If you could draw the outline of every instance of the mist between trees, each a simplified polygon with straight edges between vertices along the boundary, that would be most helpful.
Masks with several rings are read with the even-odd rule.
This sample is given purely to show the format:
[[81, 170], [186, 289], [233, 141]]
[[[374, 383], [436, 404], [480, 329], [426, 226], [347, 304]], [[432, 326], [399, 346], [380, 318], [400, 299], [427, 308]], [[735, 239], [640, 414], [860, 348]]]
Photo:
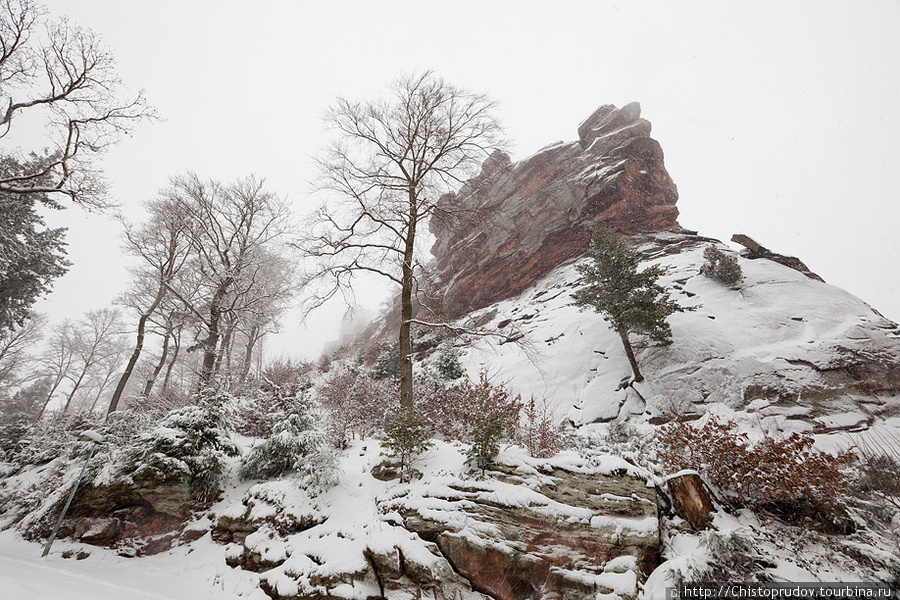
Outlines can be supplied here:
[[[285, 200], [268, 191], [262, 178], [251, 174], [225, 183], [188, 172], [177, 174], [144, 205], [145, 220], [134, 223], [120, 216], [125, 252], [133, 259], [129, 281], [112, 307], [90, 311], [77, 320], [50, 325], [32, 313], [32, 306], [68, 268], [63, 229], [47, 229], [40, 212], [73, 205], [114, 212], [116, 203], [105, 190], [98, 160], [103, 150], [131, 131], [134, 124], [157, 116], [141, 93], [131, 94], [118, 78], [112, 56], [92, 32], [52, 18], [30, 0], [0, 1], [0, 99], [6, 108], [0, 121], [0, 201], [3, 205], [2, 255], [4, 280], [0, 284], [0, 340], [7, 349], [0, 356], [4, 376], [0, 384], [12, 410], [37, 420], [48, 410], [114, 413], [124, 401], [180, 404], [184, 397], [214, 384], [239, 386], [251, 379], [266, 361], [260, 348], [290, 304], [299, 301], [308, 315], [336, 295], [352, 301], [354, 284], [362, 274], [374, 274], [396, 286], [398, 309], [387, 321], [398, 355], [399, 403], [406, 410], [414, 409], [413, 330], [460, 330], [440, 304], [441, 287], [431, 280], [421, 252], [423, 229], [433, 217], [448, 223], [459, 216], [452, 194], [490, 154], [506, 145], [493, 99], [462, 88], [430, 72], [400, 76], [368, 101], [337, 98], [324, 116], [333, 137], [318, 159], [320, 177], [313, 184], [321, 204], [299, 228]], [[42, 116], [44, 138], [27, 146], [15, 138], [20, 116], [32, 112]]]
[[[31, 0], [3, 0], [0, 7], [0, 100], [6, 108], [0, 118], [0, 202], [3, 206], [2, 251], [3, 280], [0, 284], [0, 336], [3, 392], [14, 411], [38, 420], [48, 409], [114, 413], [125, 398], [138, 401], [189, 394], [217, 382], [241, 386], [264, 362], [260, 347], [266, 334], [275, 331], [287, 305], [300, 298], [308, 313], [339, 293], [350, 299], [355, 276], [372, 272], [397, 285], [400, 309], [395, 335], [399, 351], [399, 398], [405, 408], [413, 405], [413, 353], [411, 335], [413, 327], [446, 326], [421, 263], [421, 232], [431, 217], [453, 218], [453, 206], [439, 203], [504, 142], [492, 99], [450, 84], [431, 72], [398, 77], [384, 95], [363, 102], [338, 97], [324, 119], [335, 135], [319, 160], [321, 178], [315, 183], [323, 202], [310, 221], [298, 229], [285, 200], [268, 191], [262, 178], [251, 174], [225, 183], [188, 172], [177, 175], [144, 206], [146, 217], [137, 223], [118, 217], [124, 234], [124, 251], [133, 258], [130, 279], [113, 307], [88, 311], [81, 318], [51, 325], [31, 311], [34, 304], [70, 266], [66, 256], [65, 230], [47, 228], [40, 214], [72, 205], [115, 213], [116, 200], [107, 193], [99, 163], [100, 154], [140, 122], [157, 117], [141, 93], [131, 94], [118, 78], [112, 55], [92, 32], [53, 18]], [[42, 123], [43, 139], [30, 139], [17, 128], [24, 114], [34, 115]]]

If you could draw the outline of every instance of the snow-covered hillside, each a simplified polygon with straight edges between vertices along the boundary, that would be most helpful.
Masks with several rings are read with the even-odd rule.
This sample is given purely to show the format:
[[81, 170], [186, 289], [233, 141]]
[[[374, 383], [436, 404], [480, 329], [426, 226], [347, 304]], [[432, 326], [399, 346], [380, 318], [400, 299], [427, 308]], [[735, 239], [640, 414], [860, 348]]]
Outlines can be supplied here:
[[468, 317], [504, 335], [493, 342], [473, 338], [463, 360], [471, 373], [483, 370], [521, 393], [547, 399], [559, 417], [577, 425], [647, 412], [651, 419], [670, 413], [697, 416], [716, 404], [757, 414], [764, 425], [775, 424], [801, 430], [847, 428], [871, 423], [875, 416], [898, 413], [900, 398], [894, 391], [900, 388], [900, 328], [854, 296], [771, 260], [738, 258], [744, 277], [736, 286], [726, 286], [700, 273], [709, 239], [678, 233], [664, 233], [633, 238], [649, 264], [658, 264], [668, 269], [662, 281], [680, 303], [695, 310], [670, 316], [674, 343], [668, 347], [645, 348], [637, 353], [646, 381], [630, 385], [631, 371], [620, 340], [600, 315], [574, 307], [571, 296], [579, 282], [574, 261], [561, 266], [520, 295], [478, 311]]

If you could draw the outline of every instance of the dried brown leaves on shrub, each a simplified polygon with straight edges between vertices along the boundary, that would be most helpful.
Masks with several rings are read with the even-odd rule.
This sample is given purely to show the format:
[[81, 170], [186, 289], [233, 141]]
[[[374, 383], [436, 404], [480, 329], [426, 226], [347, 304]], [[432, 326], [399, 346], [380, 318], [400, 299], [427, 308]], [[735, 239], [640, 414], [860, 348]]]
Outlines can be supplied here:
[[834, 456], [813, 449], [814, 440], [811, 436], [794, 433], [782, 438], [767, 437], [761, 441], [753, 442], [746, 433], [739, 432], [735, 423], [712, 414], [702, 426], [696, 427], [684, 421], [674, 420], [662, 427], [659, 434], [663, 447], [660, 456], [668, 470], [695, 469], [729, 499], [738, 505], [753, 508], [782, 505], [795, 506], [806, 503], [828, 516], [838, 515], [844, 507], [846, 486], [842, 470], [849, 462], [849, 454]]
[[444, 389], [437, 387], [423, 390], [417, 408], [436, 434], [447, 440], [469, 441], [473, 423], [482, 418], [489, 412], [500, 420], [506, 438], [515, 439], [519, 426], [519, 419], [524, 405], [520, 395], [513, 396], [506, 387], [492, 383], [486, 373], [482, 372], [477, 383], [466, 380], [454, 384]]

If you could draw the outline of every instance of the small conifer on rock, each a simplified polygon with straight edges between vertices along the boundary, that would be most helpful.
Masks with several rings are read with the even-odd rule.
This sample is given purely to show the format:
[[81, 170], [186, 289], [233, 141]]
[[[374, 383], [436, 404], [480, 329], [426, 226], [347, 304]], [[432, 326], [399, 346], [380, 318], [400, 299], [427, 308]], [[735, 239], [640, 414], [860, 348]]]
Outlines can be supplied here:
[[640, 257], [637, 252], [627, 247], [624, 241], [603, 226], [598, 226], [593, 233], [588, 252], [591, 261], [576, 267], [582, 278], [583, 287], [573, 293], [575, 304], [583, 309], [590, 307], [605, 317], [620, 337], [633, 372], [635, 383], [643, 380], [629, 337], [633, 335], [643, 335], [656, 345], [666, 346], [672, 343], [672, 331], [667, 319], [671, 314], [693, 310], [681, 306], [670, 298], [665, 288], [657, 282], [666, 269], [656, 264], [639, 271]]
[[730, 254], [726, 254], [714, 245], [710, 244], [704, 251], [705, 262], [701, 268], [701, 273], [709, 277], [727, 285], [733, 285], [739, 282], [743, 276], [741, 268], [735, 256]]

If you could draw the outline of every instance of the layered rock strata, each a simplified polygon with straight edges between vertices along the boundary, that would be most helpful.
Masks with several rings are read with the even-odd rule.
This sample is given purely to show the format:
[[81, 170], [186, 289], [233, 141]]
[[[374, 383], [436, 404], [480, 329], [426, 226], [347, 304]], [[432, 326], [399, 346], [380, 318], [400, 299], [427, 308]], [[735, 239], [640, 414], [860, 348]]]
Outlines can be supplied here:
[[518, 294], [565, 261], [584, 253], [593, 226], [600, 221], [623, 233], [678, 229], [677, 190], [665, 167], [660, 143], [650, 137], [651, 123], [640, 117], [640, 106], [634, 102], [619, 109], [611, 105], [600, 106], [578, 129], [579, 141], [553, 144], [524, 160], [512, 163], [509, 156], [499, 151], [486, 160], [479, 175], [465, 183], [458, 193], [445, 195], [439, 202], [439, 210], [429, 225], [437, 240], [432, 249], [435, 271], [445, 293], [445, 306], [451, 315], [478, 308]]

